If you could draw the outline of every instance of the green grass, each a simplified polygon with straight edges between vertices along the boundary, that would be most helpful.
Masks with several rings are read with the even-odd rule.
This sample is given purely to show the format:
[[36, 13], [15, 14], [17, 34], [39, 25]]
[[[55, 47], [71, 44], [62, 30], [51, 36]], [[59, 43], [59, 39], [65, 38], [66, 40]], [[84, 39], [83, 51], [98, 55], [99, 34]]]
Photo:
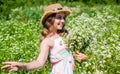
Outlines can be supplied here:
[[[83, 53], [84, 53], [89, 57], [86, 61], [79, 63], [75, 61], [76, 66], [75, 67], [75, 74], [119, 74], [120, 72], [120, 22], [120, 5], [101, 5], [90, 7], [86, 5], [79, 5], [75, 6], [69, 7], [71, 9], [72, 13], [67, 19], [66, 27], [65, 27], [69, 32], [69, 34], [64, 38], [66, 42], [67, 42], [69, 47], [73, 52], [77, 50], [78, 50]], [[45, 6], [34, 7], [30, 7], [24, 6], [26, 7], [15, 8], [17, 9], [12, 9], [12, 11], [9, 15], [9, 20], [0, 19], [0, 66], [4, 66], [1, 63], [4, 61], [10, 61], [29, 62], [34, 60], [38, 57], [40, 41], [42, 26], [40, 23], [40, 17], [41, 17], [43, 13], [43, 9]], [[45, 66], [43, 68], [36, 71], [24, 71], [14, 72], [11, 74], [49, 74], [50, 68], [50, 64], [48, 61]], [[5, 74], [8, 72], [0, 70], [0, 74]]]

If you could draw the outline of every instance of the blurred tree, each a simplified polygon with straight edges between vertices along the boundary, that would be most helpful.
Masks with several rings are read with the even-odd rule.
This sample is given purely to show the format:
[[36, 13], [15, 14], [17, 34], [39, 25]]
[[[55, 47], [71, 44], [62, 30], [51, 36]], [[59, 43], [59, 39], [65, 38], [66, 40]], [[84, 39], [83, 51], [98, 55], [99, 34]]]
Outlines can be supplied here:
[[82, 2], [88, 5], [101, 4], [114, 4], [112, 3], [116, 4], [114, 3], [119, 4], [120, 4], [120, 0], [43, 0], [45, 1], [41, 0], [0, 0], [0, 19], [3, 18], [4, 15], [8, 20], [8, 17], [11, 11], [11, 9], [13, 9], [17, 7], [19, 7], [23, 6], [21, 7], [26, 6], [35, 6], [49, 4], [54, 3], [56, 3], [59, 2], [57, 3], [61, 2], [59, 3], [63, 2], [67, 2], [65, 3], [71, 2], [69, 3], [76, 2]]
[[120, 1], [118, 0], [116, 0], [116, 2], [118, 5]]

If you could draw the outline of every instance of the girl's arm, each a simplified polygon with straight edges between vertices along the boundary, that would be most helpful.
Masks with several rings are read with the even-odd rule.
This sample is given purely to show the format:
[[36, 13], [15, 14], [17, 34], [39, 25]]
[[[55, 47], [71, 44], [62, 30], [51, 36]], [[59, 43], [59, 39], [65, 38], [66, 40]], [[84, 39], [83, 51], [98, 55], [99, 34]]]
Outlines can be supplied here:
[[[47, 59], [49, 51], [48, 39], [44, 39], [41, 43], [40, 50], [41, 48], [40, 53], [37, 59], [38, 60], [36, 60], [32, 62], [27, 63], [15, 62], [4, 62], [2, 63], [6, 65], [2, 67], [1, 68], [1, 69], [5, 69], [9, 68], [10, 69], [9, 72], [13, 71], [24, 70], [35, 70], [39, 68], [43, 68], [42, 67], [45, 63]], [[31, 53], [32, 55], [32, 52]]]
[[35, 70], [39, 68], [43, 68], [42, 67], [45, 63], [47, 59], [49, 51], [49, 47], [48, 42], [49, 41], [46, 40], [42, 41], [40, 49], [41, 49], [40, 53], [37, 59], [37, 60], [34, 61], [29, 63], [23, 63], [23, 69], [28, 70]]

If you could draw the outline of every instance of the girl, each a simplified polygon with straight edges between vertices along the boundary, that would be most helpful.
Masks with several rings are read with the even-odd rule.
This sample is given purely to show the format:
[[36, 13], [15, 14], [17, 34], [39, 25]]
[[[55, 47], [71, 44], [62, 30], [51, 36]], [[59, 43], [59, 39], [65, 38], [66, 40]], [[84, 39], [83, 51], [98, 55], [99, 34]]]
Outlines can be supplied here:
[[[65, 18], [70, 14], [70, 10], [66, 9], [66, 10], [62, 8], [63, 7], [59, 4], [51, 4], [53, 5], [49, 5], [46, 9], [41, 19], [41, 22], [43, 26], [43, 29], [41, 42], [40, 49], [40, 53], [37, 59], [37, 60], [27, 63], [17, 62], [4, 62], [2, 63], [6, 65], [0, 68], [2, 69], [6, 69], [9, 68], [9, 72], [21, 70], [35, 70], [41, 68], [42, 68], [42, 67], [45, 63], [48, 57], [49, 57], [49, 59], [52, 64], [52, 69], [50, 73], [51, 74], [73, 74], [74, 66], [74, 62], [73, 57], [70, 51], [62, 39], [62, 36], [67, 32], [64, 30], [65, 22]], [[83, 53], [76, 52], [76, 54], [74, 54], [75, 57], [78, 62], [79, 60], [79, 62], [86, 59], [86, 55], [82, 54]]]

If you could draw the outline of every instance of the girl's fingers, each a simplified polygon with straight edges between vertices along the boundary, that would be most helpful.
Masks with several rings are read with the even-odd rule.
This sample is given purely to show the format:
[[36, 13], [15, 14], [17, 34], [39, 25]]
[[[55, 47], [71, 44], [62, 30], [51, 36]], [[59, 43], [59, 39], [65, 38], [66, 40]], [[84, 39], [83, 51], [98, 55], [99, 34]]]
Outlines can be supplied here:
[[12, 67], [10, 66], [12, 65], [6, 65], [0, 68], [3, 69], [1, 70], [8, 68]]
[[12, 69], [10, 69], [8, 73], [9, 74], [14, 70]]
[[82, 60], [86, 60], [86, 57], [80, 57], [77, 59]]
[[17, 71], [19, 69], [16, 67], [11, 67], [11, 70], [10, 68], [9, 73], [11, 73], [13, 71]]
[[6, 64], [9, 65], [17, 63], [15, 62], [4, 62], [1, 64]]
[[76, 51], [76, 54], [79, 54], [79, 51]]
[[11, 66], [12, 70], [13, 68], [15, 72], [16, 71], [18, 70], [18, 67], [15, 66]]
[[78, 52], [80, 51], [76, 51], [75, 55], [74, 53], [73, 55], [77, 61], [81, 62], [82, 61], [87, 59], [87, 56], [85, 54], [81, 53]]
[[85, 55], [77, 55], [75, 56], [76, 60], [80, 61], [79, 60], [81, 61], [84, 60], [88, 59], [87, 58], [87, 56]]
[[75, 57], [86, 57], [86, 55], [81, 53], [77, 54], [74, 54]]
[[18, 66], [19, 64], [16, 62], [3, 62], [2, 64], [14, 66]]

